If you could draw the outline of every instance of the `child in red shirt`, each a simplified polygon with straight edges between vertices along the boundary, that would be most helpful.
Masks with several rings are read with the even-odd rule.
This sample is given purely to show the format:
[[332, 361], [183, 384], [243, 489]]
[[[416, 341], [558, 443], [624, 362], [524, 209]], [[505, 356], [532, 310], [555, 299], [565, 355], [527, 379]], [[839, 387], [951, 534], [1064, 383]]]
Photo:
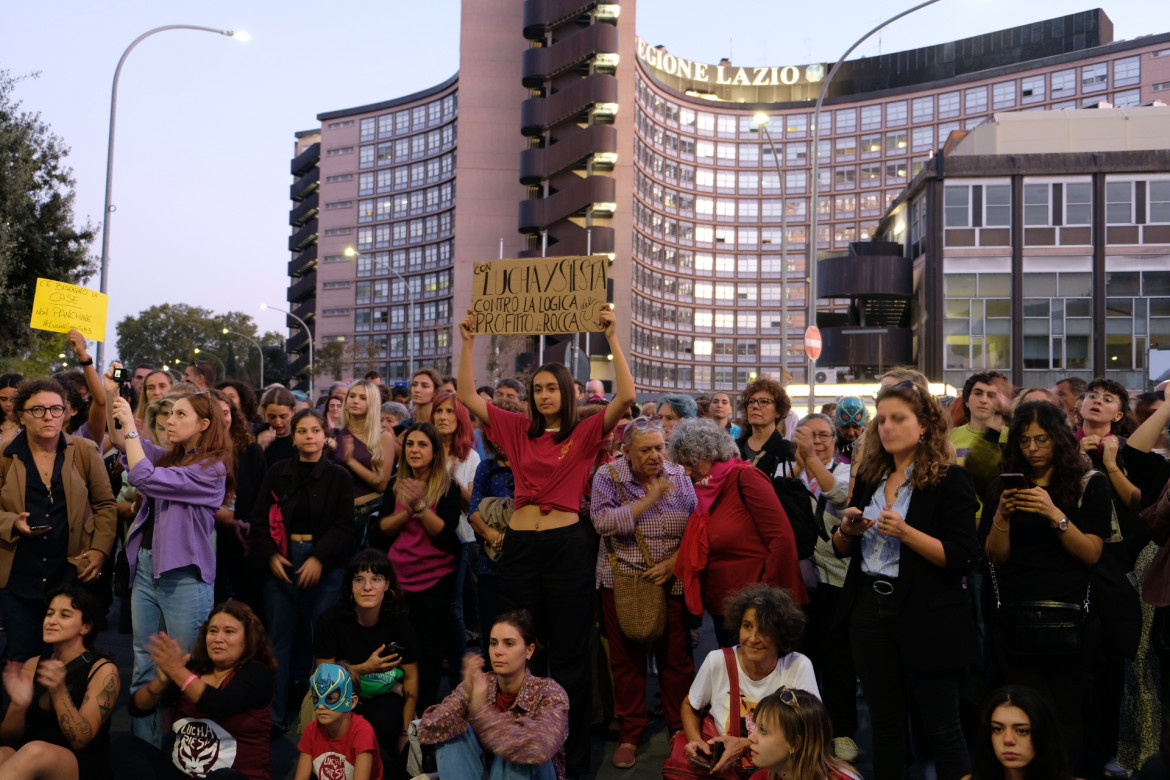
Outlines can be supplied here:
[[311, 693], [315, 704], [315, 720], [306, 727], [298, 745], [301, 754], [294, 780], [309, 780], [314, 773], [319, 780], [383, 780], [383, 768], [379, 746], [372, 725], [363, 717], [352, 712], [358, 701], [352, 676], [346, 668], [336, 664], [321, 664], [316, 669], [310, 682]]

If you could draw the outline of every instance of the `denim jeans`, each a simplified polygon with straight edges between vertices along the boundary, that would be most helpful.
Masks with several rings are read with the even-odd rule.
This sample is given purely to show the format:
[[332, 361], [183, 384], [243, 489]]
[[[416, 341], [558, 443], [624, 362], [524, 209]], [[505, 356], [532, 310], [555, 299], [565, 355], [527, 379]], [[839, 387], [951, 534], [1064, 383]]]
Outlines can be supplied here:
[[[137, 558], [137, 567], [131, 593], [131, 609], [133, 629], [133, 668], [130, 688], [133, 692], [150, 682], [155, 676], [155, 667], [146, 648], [146, 639], [162, 630], [178, 642], [184, 653], [190, 651], [213, 605], [213, 585], [202, 581], [198, 567], [193, 564], [165, 572], [155, 579], [152, 550], [140, 549]], [[140, 718], [131, 718], [131, 733], [158, 748], [161, 742], [161, 716], [157, 710], [150, 715]]]
[[441, 778], [459, 778], [463, 780], [556, 780], [556, 772], [552, 761], [539, 765], [524, 765], [506, 761], [498, 756], [494, 757], [489, 769], [484, 767], [483, 752], [473, 731], [468, 727], [462, 735], [444, 743], [437, 745], [436, 754], [438, 773]]
[[[288, 696], [290, 687], [298, 677], [306, 680], [311, 671], [313, 635], [313, 627], [318, 617], [339, 598], [342, 575], [341, 569], [323, 572], [320, 580], [312, 587], [303, 589], [279, 579], [270, 573], [264, 587], [264, 600], [267, 626], [275, 657], [279, 666], [275, 679], [272, 712], [273, 721], [287, 725]], [[288, 576], [295, 581], [295, 572], [310, 556], [312, 542], [290, 541], [288, 558], [293, 564]]]

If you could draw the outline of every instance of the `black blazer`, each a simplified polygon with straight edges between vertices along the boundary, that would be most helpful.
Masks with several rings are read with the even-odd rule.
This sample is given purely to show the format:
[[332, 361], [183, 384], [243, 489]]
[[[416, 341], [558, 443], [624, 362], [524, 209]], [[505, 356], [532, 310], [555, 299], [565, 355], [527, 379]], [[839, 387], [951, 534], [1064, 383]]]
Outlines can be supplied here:
[[[963, 668], [979, 659], [979, 648], [969, 592], [964, 579], [977, 556], [978, 547], [975, 520], [978, 504], [971, 475], [965, 468], [951, 465], [936, 489], [914, 489], [906, 518], [907, 524], [940, 540], [946, 554], [946, 568], [939, 568], [905, 545], [901, 546], [897, 587], [894, 597], [899, 604], [896, 625], [903, 661], [908, 668], [939, 671]], [[854, 608], [859, 587], [870, 587], [863, 582], [861, 544], [855, 543], [837, 614], [839, 620], [847, 617]], [[850, 506], [864, 509], [872, 499], [877, 485], [857, 480]]]
[[354, 495], [353, 480], [349, 471], [323, 455], [311, 471], [307, 485], [300, 484], [297, 458], [281, 461], [269, 469], [253, 505], [251, 537], [254, 554], [266, 569], [271, 556], [278, 552], [269, 530], [269, 510], [279, 498], [282, 514], [287, 518], [293, 516], [297, 502], [307, 496], [310, 503], [314, 539], [311, 555], [321, 561], [325, 571], [343, 566], [352, 554], [354, 527]]

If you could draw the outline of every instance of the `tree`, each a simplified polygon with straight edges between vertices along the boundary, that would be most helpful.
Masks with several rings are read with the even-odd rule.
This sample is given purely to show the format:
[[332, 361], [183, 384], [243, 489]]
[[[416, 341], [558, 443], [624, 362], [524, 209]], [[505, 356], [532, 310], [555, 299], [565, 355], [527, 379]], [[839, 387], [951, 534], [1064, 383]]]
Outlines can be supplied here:
[[[246, 358], [235, 360], [240, 369], [238, 378], [256, 384], [259, 380], [259, 357], [249, 343], [232, 334], [223, 334], [225, 328], [258, 341], [256, 325], [250, 316], [239, 312], [216, 314], [206, 309], [185, 304], [161, 304], [142, 311], [136, 316], [128, 316], [117, 324], [117, 352], [121, 361], [126, 365], [149, 362], [159, 365], [184, 365], [193, 359], [195, 347], [212, 352], [221, 357], [227, 355], [229, 345], [243, 344], [238, 349], [238, 355], [245, 355], [243, 345], [250, 348]], [[279, 379], [274, 374], [272, 380]]]
[[319, 346], [315, 351], [313, 371], [314, 379], [319, 378], [323, 375], [329, 375], [335, 382], [344, 374], [343, 363], [346, 352], [346, 343], [342, 341], [329, 341]]
[[60, 335], [28, 328], [38, 276], [76, 284], [92, 274], [96, 266], [89, 249], [97, 232], [88, 221], [81, 228], [74, 225], [74, 181], [71, 169], [62, 164], [70, 149], [50, 129], [37, 113], [24, 111], [13, 93], [23, 77], [12, 77], [8, 70], [0, 70], [0, 358], [24, 360], [60, 341]]

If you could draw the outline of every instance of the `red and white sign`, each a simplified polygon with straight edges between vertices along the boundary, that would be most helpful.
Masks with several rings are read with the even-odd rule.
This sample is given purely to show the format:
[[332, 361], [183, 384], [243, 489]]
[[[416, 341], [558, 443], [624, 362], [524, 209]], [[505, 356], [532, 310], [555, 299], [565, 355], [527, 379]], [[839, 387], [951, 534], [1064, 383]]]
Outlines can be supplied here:
[[822, 349], [822, 341], [821, 334], [818, 328], [814, 325], [807, 328], [804, 337], [805, 343], [804, 350], [809, 359], [815, 362], [820, 356]]

